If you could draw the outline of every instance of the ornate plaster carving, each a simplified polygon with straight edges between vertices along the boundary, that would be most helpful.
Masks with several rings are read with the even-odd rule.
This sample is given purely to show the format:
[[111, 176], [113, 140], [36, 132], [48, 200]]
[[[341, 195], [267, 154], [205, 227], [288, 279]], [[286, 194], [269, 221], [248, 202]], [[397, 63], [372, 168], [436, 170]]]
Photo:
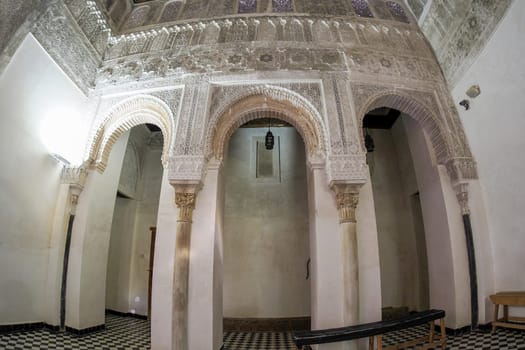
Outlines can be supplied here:
[[485, 0], [464, 0], [462, 1], [433, 1], [430, 6], [421, 26], [423, 32], [429, 40], [443, 69], [446, 79], [453, 87], [461, 75], [473, 62], [491, 35], [512, 1], [508, 0], [489, 1]]
[[454, 187], [459, 204], [460, 204], [462, 215], [468, 215], [470, 214], [470, 210], [468, 200], [469, 200], [468, 193], [468, 183], [460, 183], [455, 186]]
[[452, 158], [445, 164], [450, 178], [453, 184], [461, 181], [474, 179], [478, 179], [477, 168], [475, 161], [472, 157], [465, 157], [463, 158]]
[[282, 119], [294, 125], [303, 138], [309, 155], [320, 153], [326, 154], [327, 148], [327, 134], [323, 119], [318, 111], [303, 97], [287, 89], [268, 85], [257, 85], [252, 87], [241, 86], [230, 90], [231, 94], [225, 99], [224, 103], [213, 111], [208, 122], [208, 132], [206, 136], [206, 154], [222, 160], [226, 142], [236, 128], [247, 121], [259, 118], [265, 113], [270, 112]]
[[368, 178], [368, 167], [366, 163], [366, 154], [360, 154], [358, 155], [329, 155], [327, 161], [326, 169], [329, 183], [344, 182], [360, 183], [362, 184], [366, 182]]
[[333, 183], [329, 186], [335, 194], [337, 206], [339, 213], [340, 223], [348, 223], [346, 222], [356, 223], [355, 210], [358, 204], [359, 198], [359, 192], [361, 185], [350, 183]]
[[183, 182], [187, 181], [192, 182], [201, 182], [204, 177], [206, 169], [207, 160], [204, 156], [200, 155], [172, 155], [169, 160], [169, 170], [168, 177], [171, 182]]
[[179, 215], [178, 222], [192, 222], [192, 214], [195, 207], [196, 197], [197, 195], [194, 190], [188, 191], [187, 187], [183, 188], [177, 184], [175, 187], [176, 192], [175, 193], [175, 202], [179, 210]]
[[83, 189], [88, 172], [88, 170], [83, 166], [79, 167], [63, 167], [61, 175], [61, 184], [69, 184], [70, 208], [70, 213], [73, 214], [75, 213], [79, 197]]
[[126, 131], [137, 125], [145, 123], [151, 123], [157, 125], [161, 130], [164, 136], [164, 143], [162, 157], [163, 166], [167, 165], [169, 151], [171, 147], [174, 124], [175, 124], [173, 115], [168, 105], [163, 101], [158, 98], [147, 95], [139, 95], [125, 99], [110, 110], [96, 129], [89, 145], [89, 159], [99, 172], [103, 172], [106, 166], [112, 146], [121, 135]]
[[429, 137], [432, 144], [434, 153], [438, 162], [446, 166], [452, 180], [464, 178], [477, 178], [476, 166], [473, 159], [456, 110], [448, 104], [450, 98], [445, 94], [437, 94], [420, 90], [410, 90], [406, 88], [395, 88], [377, 85], [365, 85], [355, 84], [353, 88], [354, 100], [361, 126], [363, 117], [369, 111], [381, 107], [387, 107], [394, 108], [408, 115], [418, 121]]
[[[381, 74], [421, 80], [435, 80], [440, 78], [440, 70], [433, 62], [432, 54], [420, 33], [414, 27], [388, 21], [366, 20], [355, 18], [321, 18], [314, 16], [282, 16], [276, 17], [261, 16], [246, 18], [239, 17], [199, 21], [150, 29], [146, 31], [111, 37], [105, 62], [99, 71], [97, 81], [99, 87], [166, 76], [175, 77], [190, 73], [202, 74], [233, 73], [248, 71], [288, 70], [351, 71], [372, 74]], [[291, 23], [302, 28], [304, 35], [291, 35], [292, 31], [286, 29]], [[269, 35], [269, 28], [274, 28], [275, 32]]]
[[[250, 1], [250, 6], [240, 8], [241, 4], [247, 5], [245, 1], [225, 0], [213, 0], [209, 5], [198, 0], [181, 0], [148, 2], [148, 6], [141, 4], [135, 4], [130, 0], [121, 0], [110, 2], [110, 6], [100, 0], [100, 6], [111, 16], [116, 28], [118, 24], [125, 30], [137, 30], [146, 26], [163, 25], [167, 22], [206, 19], [232, 15], [241, 14], [249, 18], [253, 16], [269, 15], [273, 13], [288, 13], [292, 15], [298, 15], [306, 13], [333, 16], [343, 16], [354, 17], [364, 14], [360, 10], [357, 15], [353, 5], [348, 0], [326, 0], [322, 1], [308, 0], [295, 1], [293, 6], [289, 9], [287, 1], [274, 1], [268, 0]], [[376, 17], [385, 20], [406, 22], [406, 18], [399, 18], [391, 15], [383, 1], [374, 3]], [[275, 11], [274, 5], [279, 4], [280, 11]], [[367, 15], [372, 18], [372, 13], [368, 10]], [[363, 10], [363, 1], [358, 8]]]

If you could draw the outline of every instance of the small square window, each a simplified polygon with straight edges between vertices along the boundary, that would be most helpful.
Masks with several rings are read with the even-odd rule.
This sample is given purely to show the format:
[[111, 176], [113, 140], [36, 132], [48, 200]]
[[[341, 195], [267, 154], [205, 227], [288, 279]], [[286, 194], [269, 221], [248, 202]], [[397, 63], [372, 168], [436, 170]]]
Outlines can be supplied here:
[[291, 12], [293, 11], [292, 0], [272, 0], [272, 11], [275, 12]]
[[257, 8], [257, 0], [239, 0], [238, 12], [239, 14], [246, 13], [252, 13], [256, 12]]

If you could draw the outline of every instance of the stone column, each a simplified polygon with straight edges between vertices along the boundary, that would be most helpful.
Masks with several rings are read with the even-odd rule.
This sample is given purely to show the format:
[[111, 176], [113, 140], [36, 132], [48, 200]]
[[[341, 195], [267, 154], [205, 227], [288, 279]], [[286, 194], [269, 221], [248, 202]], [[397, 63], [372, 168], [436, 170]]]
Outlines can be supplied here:
[[69, 214], [64, 249], [64, 254], [62, 266], [62, 275], [60, 297], [60, 329], [65, 330], [66, 306], [67, 280], [72, 233], [76, 210], [80, 194], [82, 192], [87, 174], [87, 170], [83, 167], [77, 168], [64, 168], [62, 172], [62, 182], [68, 184], [69, 184]]
[[344, 311], [343, 317], [345, 325], [352, 325], [358, 323], [359, 319], [359, 303], [358, 296], [359, 292], [358, 267], [358, 256], [356, 230], [356, 225], [355, 210], [358, 204], [360, 184], [336, 183], [330, 186], [335, 193], [339, 217], [341, 237], [341, 249], [343, 269]]
[[188, 294], [190, 245], [192, 222], [192, 216], [195, 205], [197, 192], [199, 188], [197, 184], [182, 184], [172, 183], [175, 189], [175, 202], [179, 210], [179, 217], [177, 222], [176, 239], [176, 247], [174, 267], [174, 297], [173, 323], [174, 335], [174, 349], [179, 350], [188, 350]]

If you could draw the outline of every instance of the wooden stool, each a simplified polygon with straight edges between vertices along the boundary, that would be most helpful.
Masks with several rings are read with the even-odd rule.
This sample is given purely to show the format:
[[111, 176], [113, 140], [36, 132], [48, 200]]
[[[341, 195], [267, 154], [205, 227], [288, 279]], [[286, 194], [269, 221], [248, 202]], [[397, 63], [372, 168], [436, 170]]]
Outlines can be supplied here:
[[[502, 327], [525, 330], [525, 324], [510, 323], [509, 321], [520, 322], [525, 322], [525, 317], [513, 317], [509, 315], [508, 307], [511, 306], [525, 307], [525, 291], [515, 291], [513, 292], [499, 292], [490, 296], [491, 301], [494, 305], [494, 319], [492, 325], [493, 326], [492, 331], [494, 332], [497, 327]], [[503, 304], [503, 317], [498, 319], [499, 313], [499, 306]]]

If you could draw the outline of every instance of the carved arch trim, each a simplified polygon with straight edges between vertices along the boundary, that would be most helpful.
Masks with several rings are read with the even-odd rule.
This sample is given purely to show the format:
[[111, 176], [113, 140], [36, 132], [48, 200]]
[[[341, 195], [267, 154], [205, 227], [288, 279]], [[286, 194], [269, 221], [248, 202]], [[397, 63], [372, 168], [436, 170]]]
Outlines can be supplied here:
[[410, 95], [403, 91], [391, 89], [383, 91], [380, 93], [369, 95], [356, 109], [358, 112], [358, 121], [361, 128], [365, 114], [377, 108], [386, 107], [396, 109], [408, 115], [417, 121], [426, 132], [430, 138], [437, 161], [441, 164], [445, 164], [452, 156], [452, 152], [453, 148], [450, 139], [445, 135], [443, 124], [435, 113], [428, 109], [427, 106], [430, 102], [435, 106], [434, 101], [424, 101], [415, 95]]
[[110, 153], [113, 146], [120, 136], [135, 126], [146, 123], [154, 124], [160, 128], [164, 139], [161, 159], [164, 167], [168, 165], [168, 154], [172, 144], [174, 125], [174, 119], [173, 114], [167, 104], [159, 98], [148, 95], [139, 95], [125, 99], [112, 108], [107, 114], [96, 130], [89, 147], [89, 161], [99, 172], [103, 172], [106, 168]]
[[270, 117], [284, 120], [294, 126], [303, 138], [308, 156], [319, 155], [326, 156], [328, 140], [326, 127], [320, 114], [311, 103], [299, 94], [280, 87], [265, 85], [244, 89], [219, 108], [212, 115], [208, 124], [205, 149], [208, 159], [212, 158], [223, 159], [226, 144], [233, 133], [239, 126], [251, 120]]

